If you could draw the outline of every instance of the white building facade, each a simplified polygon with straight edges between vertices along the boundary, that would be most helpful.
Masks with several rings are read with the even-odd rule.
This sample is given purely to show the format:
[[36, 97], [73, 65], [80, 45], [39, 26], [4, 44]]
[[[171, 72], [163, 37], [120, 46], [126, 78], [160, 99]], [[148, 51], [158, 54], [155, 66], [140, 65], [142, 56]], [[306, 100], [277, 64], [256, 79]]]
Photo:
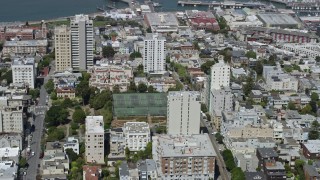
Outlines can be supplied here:
[[87, 68], [88, 67], [93, 66], [93, 58], [94, 44], [95, 44], [94, 40], [93, 21], [89, 20], [89, 16], [87, 15], [79, 14], [81, 15], [76, 15], [74, 19], [71, 20], [71, 50], [72, 64], [72, 68], [78, 70], [86, 70]]
[[105, 163], [104, 158], [104, 130], [104, 125], [103, 116], [87, 116], [86, 118], [86, 122], [85, 143], [85, 148], [86, 146], [85, 152], [86, 158], [86, 162], [90, 163], [103, 164]]
[[12, 77], [13, 83], [23, 83], [27, 84], [29, 88], [33, 89], [35, 86], [36, 71], [35, 67], [35, 63], [34, 58], [17, 58], [13, 60], [12, 67]]
[[229, 87], [230, 83], [230, 65], [227, 64], [222, 60], [221, 59], [218, 63], [214, 64], [211, 68], [211, 78], [210, 89], [221, 89], [221, 87], [225, 87], [225, 86]]
[[172, 91], [168, 93], [167, 116], [167, 133], [173, 135], [186, 135], [199, 134], [200, 128], [201, 98], [200, 93], [196, 91]]
[[20, 110], [7, 109], [9, 108], [0, 111], [0, 133], [23, 133], [24, 128], [24, 121], [22, 109]]
[[148, 33], [150, 34], [147, 34], [145, 39], [144, 41], [143, 60], [144, 73], [160, 73], [165, 71], [165, 67], [166, 49], [165, 45], [166, 43], [166, 39], [159, 34], [155, 33], [155, 34]]
[[130, 151], [137, 151], [144, 150], [148, 143], [151, 141], [150, 130], [148, 123], [142, 122], [128, 122], [124, 124], [123, 130], [124, 138], [125, 136], [126, 147], [128, 147]]

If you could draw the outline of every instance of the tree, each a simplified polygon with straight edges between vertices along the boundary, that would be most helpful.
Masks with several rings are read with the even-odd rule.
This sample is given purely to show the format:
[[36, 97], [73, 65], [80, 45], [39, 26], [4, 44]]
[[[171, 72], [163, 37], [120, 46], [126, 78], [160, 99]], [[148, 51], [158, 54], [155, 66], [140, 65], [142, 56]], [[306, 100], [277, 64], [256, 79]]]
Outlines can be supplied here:
[[57, 94], [55, 91], [53, 91], [50, 96], [51, 99], [53, 100], [57, 100], [58, 99]]
[[193, 48], [197, 50], [201, 50], [200, 49], [199, 45], [197, 41], [194, 41], [193, 44]]
[[255, 72], [256, 70], [257, 75], [262, 75], [263, 71], [263, 65], [262, 61], [258, 61], [255, 67]]
[[46, 86], [44, 86], [48, 94], [52, 94], [50, 93], [53, 92], [54, 88], [54, 83], [52, 79], [48, 80], [48, 82], [44, 85]]
[[152, 93], [156, 92], [155, 88], [151, 85], [149, 86], [148, 87], [148, 91], [147, 89], [148, 93]]
[[139, 93], [143, 93], [147, 91], [148, 89], [147, 85], [144, 83], [139, 83], [138, 87], [138, 91]]
[[295, 160], [295, 169], [297, 173], [298, 177], [299, 180], [305, 180], [303, 168], [304, 164], [305, 166], [305, 161], [300, 159], [296, 159], [298, 160]]
[[104, 46], [102, 50], [103, 57], [112, 58], [114, 57], [115, 52], [112, 46]]
[[134, 51], [134, 52], [130, 54], [130, 59], [141, 58], [142, 56], [140, 52]]
[[245, 179], [245, 175], [244, 173], [240, 167], [235, 167], [237, 168], [232, 169], [231, 174], [231, 180], [245, 180], [246, 178]]
[[296, 110], [296, 107], [293, 101], [290, 101], [288, 104], [288, 109], [291, 110]]
[[251, 50], [247, 52], [246, 55], [247, 58], [251, 58], [256, 59], [256, 53], [253, 51]]
[[216, 139], [219, 144], [223, 144], [223, 140], [224, 138], [220, 133], [216, 133], [215, 136]]
[[209, 75], [210, 71], [210, 70], [213, 64], [214, 66], [215, 62], [216, 61], [209, 61], [205, 62], [205, 63], [201, 65], [201, 70], [208, 75]]
[[201, 111], [204, 113], [206, 113], [208, 110], [205, 104], [203, 103], [201, 103]]
[[315, 121], [313, 121], [311, 125], [311, 129], [308, 134], [308, 138], [311, 140], [315, 140], [320, 138], [320, 134], [319, 129], [320, 125], [316, 119]]
[[74, 149], [69, 148], [65, 150], [67, 155], [68, 155], [68, 158], [72, 161], [76, 161], [78, 159], [78, 155], [72, 150]]
[[250, 74], [247, 78], [246, 83], [243, 87], [243, 90], [245, 95], [248, 96], [249, 94], [252, 90], [254, 86], [254, 83], [251, 72]]
[[127, 162], [130, 158], [130, 151], [128, 147], [125, 148], [125, 154]]
[[47, 141], [53, 142], [54, 141], [59, 141], [63, 139], [64, 139], [65, 135], [64, 130], [62, 128], [50, 127], [47, 134], [48, 134]]
[[224, 161], [225, 159], [226, 166], [229, 171], [233, 170], [236, 166], [235, 161], [234, 163], [234, 159], [232, 153], [229, 149], [227, 149], [223, 151], [222, 154]]
[[31, 95], [32, 99], [34, 100], [40, 96], [40, 90], [38, 89], [29, 89], [29, 90], [28, 94]]
[[76, 108], [72, 116], [72, 119], [75, 123], [79, 123], [83, 124], [85, 121], [86, 115], [82, 108], [80, 107], [78, 108]]
[[310, 104], [308, 104], [302, 109], [301, 109], [300, 113], [303, 114], [310, 114], [312, 112], [312, 108]]
[[315, 60], [317, 61], [315, 62], [320, 62], [320, 56], [316, 56]]
[[319, 99], [319, 95], [317, 93], [313, 92], [311, 95], [311, 100], [314, 101], [318, 101]]
[[0, 82], [1, 81], [5, 80], [7, 84], [9, 84], [13, 82], [12, 79], [12, 70], [7, 71], [4, 75], [3, 74], [0, 78]]
[[137, 87], [133, 81], [131, 81], [128, 88], [128, 92], [134, 93], [132, 92], [137, 92]]
[[21, 158], [19, 161], [19, 167], [22, 168], [28, 167], [28, 164], [26, 158], [22, 157]]
[[45, 120], [47, 127], [56, 126], [61, 125], [59, 124], [64, 124], [66, 122], [68, 115], [68, 111], [60, 106], [51, 106], [49, 110], [47, 111], [46, 115]]
[[148, 27], [146, 30], [147, 33], [152, 33], [151, 27]]
[[145, 158], [143, 159], [152, 159], [152, 142], [148, 142], [144, 151]]
[[65, 98], [62, 103], [61, 106], [65, 108], [70, 108], [74, 106], [72, 105], [74, 105], [72, 100], [69, 98]]
[[115, 85], [112, 90], [112, 91], [114, 94], [119, 93], [120, 93], [120, 86], [119, 85]]

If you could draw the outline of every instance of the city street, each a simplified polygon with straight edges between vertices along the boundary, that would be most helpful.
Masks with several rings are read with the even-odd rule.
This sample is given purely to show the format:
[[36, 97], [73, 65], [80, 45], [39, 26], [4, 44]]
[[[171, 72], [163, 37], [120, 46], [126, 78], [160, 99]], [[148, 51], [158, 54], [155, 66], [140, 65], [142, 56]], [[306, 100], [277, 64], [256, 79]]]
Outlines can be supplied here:
[[213, 128], [208, 125], [203, 118], [199, 118], [201, 119], [202, 126], [203, 125], [205, 126], [207, 130], [211, 141], [215, 151], [217, 155], [217, 166], [218, 164], [220, 174], [219, 179], [224, 180], [228, 180], [232, 178], [230, 177], [229, 179], [229, 172], [227, 171], [225, 163], [221, 154], [220, 153], [219, 148], [219, 144], [216, 142], [215, 137], [213, 134], [213, 132], [217, 132], [213, 130]]
[[[38, 173], [38, 169], [39, 169], [38, 165], [40, 162], [39, 156], [41, 151], [40, 146], [44, 125], [44, 121], [45, 115], [36, 115], [36, 117], [34, 123], [35, 127], [35, 131], [33, 132], [33, 136], [32, 140], [30, 144], [31, 152], [34, 152], [34, 156], [28, 156], [27, 159], [29, 165], [26, 176], [22, 179], [29, 180], [35, 180]], [[42, 85], [40, 91], [40, 97], [39, 101], [38, 106], [43, 106], [38, 108], [36, 106], [35, 110], [35, 114], [42, 112], [45, 114], [46, 108], [46, 103], [47, 93], [44, 87], [44, 85]], [[44, 84], [46, 83], [48, 79], [46, 78], [45, 77]]]

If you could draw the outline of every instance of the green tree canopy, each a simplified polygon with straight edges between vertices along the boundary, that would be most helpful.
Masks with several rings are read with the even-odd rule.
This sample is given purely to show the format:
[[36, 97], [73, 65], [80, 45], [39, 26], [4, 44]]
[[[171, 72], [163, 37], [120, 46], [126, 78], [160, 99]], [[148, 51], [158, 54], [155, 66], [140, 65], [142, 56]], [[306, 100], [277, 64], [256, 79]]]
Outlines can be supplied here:
[[288, 104], [288, 109], [291, 110], [296, 110], [296, 107], [293, 101], [290, 101]]
[[148, 93], [152, 93], [156, 92], [155, 88], [151, 85], [149, 86], [148, 87], [148, 91], [147, 89]]
[[317, 93], [313, 92], [311, 95], [311, 100], [314, 101], [318, 101], [319, 99], [319, 95]]
[[67, 122], [68, 113], [67, 109], [65, 109], [60, 106], [51, 106], [49, 110], [47, 111], [46, 115], [45, 120], [47, 127], [56, 126], [63, 124]]
[[147, 91], [148, 89], [147, 85], [144, 83], [139, 83], [138, 88], [137, 88], [139, 93], [143, 93]]
[[254, 51], [251, 50], [247, 51], [246, 56], [246, 57], [251, 58], [257, 59], [256, 58], [256, 53]]
[[263, 71], [263, 65], [262, 61], [258, 61], [254, 69], [255, 69], [255, 70], [257, 74], [258, 75], [262, 75]]
[[252, 77], [252, 75], [249, 75], [246, 80], [246, 83], [243, 87], [243, 91], [246, 96], [248, 96], [252, 90], [254, 86], [254, 81]]
[[26, 158], [22, 157], [21, 157], [19, 161], [19, 167], [22, 168], [28, 167], [28, 164]]
[[72, 116], [72, 119], [75, 123], [79, 123], [83, 124], [85, 121], [86, 115], [82, 108], [80, 107], [78, 108], [76, 108]]
[[119, 85], [115, 85], [112, 90], [113, 93], [120, 93], [120, 86]]
[[134, 51], [134, 52], [130, 54], [130, 59], [141, 58], [142, 56], [140, 52]]
[[114, 57], [115, 53], [115, 52], [112, 46], [104, 46], [102, 50], [103, 57], [112, 58]]
[[78, 155], [72, 150], [74, 149], [69, 148], [67, 150], [66, 148], [66, 153], [71, 161], [76, 161], [78, 159]]
[[40, 90], [38, 89], [29, 89], [29, 90], [28, 94], [31, 95], [32, 99], [34, 100], [40, 96]]
[[245, 175], [241, 168], [239, 167], [234, 168], [231, 172], [231, 180], [246, 180]]
[[209, 75], [210, 71], [210, 70], [213, 64], [214, 66], [215, 62], [216, 61], [209, 61], [205, 62], [205, 63], [201, 65], [201, 70], [208, 75]]
[[128, 92], [134, 93], [132, 92], [137, 92], [137, 88], [136, 84], [132, 81], [131, 81], [128, 88]]
[[48, 81], [45, 85], [46, 86], [44, 86], [48, 94], [52, 94], [50, 93], [54, 91], [54, 83], [52, 79], [51, 79], [49, 80]]
[[65, 138], [65, 134], [63, 129], [62, 128], [50, 127], [47, 133], [48, 134], [47, 141], [53, 142], [54, 141], [59, 141]]

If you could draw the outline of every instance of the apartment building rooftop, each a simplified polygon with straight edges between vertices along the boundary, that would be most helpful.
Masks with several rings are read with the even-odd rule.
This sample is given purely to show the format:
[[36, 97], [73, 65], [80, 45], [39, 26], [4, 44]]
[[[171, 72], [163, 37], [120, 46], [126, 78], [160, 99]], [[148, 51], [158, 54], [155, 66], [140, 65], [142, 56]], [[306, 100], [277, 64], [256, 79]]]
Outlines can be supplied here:
[[154, 141], [153, 142], [157, 148], [158, 153], [159, 151], [159, 156], [166, 157], [180, 157], [211, 156], [216, 156], [216, 153], [212, 145], [209, 137], [208, 134], [200, 134], [196, 135], [192, 135], [188, 136], [180, 135], [175, 136], [169, 135], [160, 135], [153, 137]]
[[9, 179], [7, 180], [12, 179], [13, 179], [13, 178], [17, 172], [18, 168], [16, 164], [15, 165], [14, 161], [0, 161], [0, 179], [5, 179], [3, 180]]
[[149, 133], [150, 131], [148, 123], [144, 122], [128, 122], [124, 124], [123, 132], [124, 131], [126, 133]]
[[30, 57], [22, 57], [20, 58], [14, 58], [13, 62], [12, 60], [12, 65], [34, 65], [35, 61], [35, 59]]
[[5, 47], [12, 46], [46, 46], [48, 45], [48, 41], [46, 40], [23, 40], [21, 41], [6, 41], [4, 44]]
[[193, 96], [194, 98], [198, 98], [200, 95], [201, 94], [197, 91], [171, 91], [168, 93], [168, 97], [179, 97], [183, 96], [184, 93], [189, 94], [189, 96]]
[[274, 149], [270, 148], [258, 148], [257, 150], [260, 154], [262, 158], [277, 157], [278, 157], [278, 155], [275, 151]]
[[4, 148], [0, 148], [0, 157], [14, 157], [19, 155], [19, 147], [15, 147], [11, 148], [10, 147], [6, 147]]
[[86, 133], [104, 133], [104, 129], [103, 124], [104, 126], [103, 116], [87, 116], [86, 119]]
[[308, 140], [308, 142], [306, 143], [304, 143], [304, 145], [308, 150], [310, 153], [320, 153], [320, 140]]

